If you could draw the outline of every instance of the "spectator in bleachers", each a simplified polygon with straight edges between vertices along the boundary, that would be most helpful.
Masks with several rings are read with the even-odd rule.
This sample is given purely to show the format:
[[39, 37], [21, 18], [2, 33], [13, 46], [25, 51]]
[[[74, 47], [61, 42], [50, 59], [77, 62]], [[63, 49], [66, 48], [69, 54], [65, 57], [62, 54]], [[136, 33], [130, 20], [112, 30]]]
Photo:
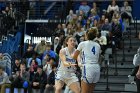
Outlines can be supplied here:
[[54, 64], [52, 67], [52, 71], [47, 78], [47, 84], [46, 84], [44, 93], [51, 93], [52, 90], [52, 93], [54, 92], [55, 86], [54, 87], [55, 83], [55, 75], [57, 68]]
[[99, 21], [99, 28], [98, 28], [100, 31], [105, 22], [105, 15], [102, 15], [100, 20]]
[[51, 57], [48, 59], [48, 62], [47, 60], [43, 68], [43, 69], [47, 75], [48, 77], [49, 75], [52, 71], [52, 67], [53, 65], [57, 65], [58, 64], [54, 62], [56, 61], [55, 58]]
[[92, 23], [95, 19], [96, 20], [99, 22], [100, 18], [96, 11], [94, 10], [92, 10], [90, 15], [89, 18], [91, 21]]
[[30, 64], [29, 70], [32, 72], [36, 72], [37, 70], [38, 62], [37, 64], [36, 60], [32, 59], [31, 63]]
[[30, 58], [34, 55], [33, 54], [37, 53], [33, 50], [33, 46], [30, 44], [29, 44], [26, 52], [24, 53], [23, 58], [27, 59], [25, 58]]
[[60, 48], [61, 50], [62, 45], [60, 44], [59, 37], [55, 37], [54, 42], [52, 46], [53, 47], [53, 51], [58, 54], [59, 54]]
[[13, 13], [12, 7], [11, 9], [8, 5], [7, 7], [6, 5], [5, 10], [2, 11], [2, 15], [3, 13], [6, 17], [7, 16], [13, 17], [14, 14]]
[[107, 12], [109, 16], [109, 22], [111, 22], [112, 17], [114, 13], [119, 12], [119, 8], [117, 4], [116, 5], [116, 0], [112, 0], [112, 1], [111, 5], [108, 6], [107, 11]]
[[100, 44], [102, 52], [101, 54], [104, 55], [105, 51], [107, 48], [107, 40], [106, 36], [102, 36], [100, 31], [95, 39], [95, 41], [96, 41]]
[[74, 15], [73, 10], [70, 10], [69, 13], [66, 18], [66, 23], [68, 23], [72, 20]]
[[43, 70], [43, 66], [38, 66], [37, 68], [37, 72], [34, 76], [32, 83], [32, 89], [33, 93], [44, 93], [45, 86], [47, 83], [47, 76], [45, 72]]
[[109, 22], [108, 18], [106, 18], [104, 23], [101, 29], [101, 31], [110, 31], [111, 30], [111, 26]]
[[97, 20], [93, 20], [92, 25], [91, 27], [95, 27], [99, 28], [99, 22]]
[[67, 28], [65, 36], [67, 36], [71, 34], [73, 35], [75, 32], [74, 28], [73, 30], [73, 26], [70, 22], [67, 26]]
[[84, 29], [86, 32], [88, 28], [89, 29], [91, 26], [91, 22], [88, 18], [86, 21], [85, 27], [84, 25]]
[[101, 25], [105, 23], [105, 17], [106, 19], [105, 15], [102, 15], [100, 20], [99, 23], [100, 25], [101, 23]]
[[123, 20], [122, 19], [120, 14], [118, 13], [114, 13], [112, 19], [118, 19], [119, 23], [121, 27], [121, 32], [125, 31], [124, 24]]
[[78, 18], [78, 17], [75, 13], [73, 17], [73, 19], [69, 22], [71, 23], [73, 27], [77, 24]]
[[0, 55], [0, 66], [3, 66], [5, 69], [6, 72], [6, 64], [7, 60], [4, 60], [3, 54], [1, 52]]
[[122, 31], [121, 32], [122, 29], [118, 19], [115, 18], [115, 20], [114, 18], [111, 26], [111, 32], [113, 37], [114, 35], [114, 39], [115, 41], [116, 47], [120, 49], [121, 47], [121, 43]]
[[81, 16], [82, 19], [85, 19], [86, 17], [83, 11], [81, 10], [79, 10], [79, 14], [78, 12], [77, 16]]
[[[65, 34], [64, 33], [60, 33], [59, 38], [60, 42], [60, 46], [61, 44], [63, 48], [65, 38]], [[69, 33], [71, 34], [67, 34], [70, 35], [75, 33]]]
[[41, 59], [45, 59], [44, 58], [47, 54], [51, 57], [55, 58], [56, 56], [55, 52], [52, 50], [51, 49], [51, 44], [47, 44], [46, 47], [46, 49], [43, 54], [43, 58]]
[[62, 24], [62, 29], [65, 33], [65, 37], [66, 36], [67, 28], [65, 23]]
[[42, 65], [45, 66], [46, 64], [46, 62], [48, 62], [50, 58], [50, 55], [48, 54], [47, 53], [45, 57], [44, 57], [42, 61]]
[[20, 70], [20, 62], [21, 62], [20, 58], [16, 58], [15, 60], [15, 64], [13, 64], [12, 70], [12, 74], [16, 74], [16, 72]]
[[92, 7], [90, 13], [92, 11], [96, 11], [98, 15], [100, 12], [100, 11], [98, 7], [97, 6], [96, 2], [93, 2]]
[[23, 63], [21, 63], [20, 66], [20, 71], [17, 71], [15, 76], [13, 77], [14, 79], [11, 84], [11, 93], [14, 93], [14, 88], [24, 88], [24, 93], [27, 93], [27, 88], [30, 86], [26, 87], [23, 87], [24, 82], [29, 82], [29, 78], [30, 76], [28, 72], [26, 70], [26, 65]]
[[105, 36], [108, 40], [106, 41], [109, 43], [111, 43], [109, 39], [110, 38], [111, 38], [110, 34], [111, 34], [110, 30], [111, 32], [111, 23], [110, 25], [109, 21], [107, 17], [105, 20], [105, 22], [102, 26], [100, 30], [101, 30], [101, 36]]
[[29, 79], [31, 84], [32, 79], [33, 81], [34, 75], [37, 71], [38, 63], [34, 60], [32, 60], [32, 61], [29, 68], [30, 78]]
[[6, 88], [10, 88], [11, 86], [11, 84], [9, 83], [11, 83], [7, 74], [4, 70], [4, 67], [0, 65], [0, 93], [6, 93]]
[[62, 33], [65, 33], [63, 29], [62, 30], [62, 25], [60, 24], [58, 24], [56, 29], [55, 30], [55, 36], [59, 36], [61, 32]]
[[75, 31], [76, 31], [74, 35], [76, 39], [78, 44], [80, 43], [80, 39], [82, 35], [83, 36], [85, 34], [85, 30], [84, 32], [80, 23], [77, 23], [77, 26]]
[[88, 16], [89, 10], [90, 12], [90, 7], [87, 3], [86, 1], [83, 1], [79, 7], [79, 11], [82, 10], [84, 12], [85, 16]]
[[124, 5], [121, 9], [121, 16], [124, 21], [124, 19], [129, 21], [126, 22], [130, 21], [128, 22], [131, 22], [132, 17], [132, 13], [131, 15], [132, 10], [131, 5], [130, 7], [127, 1], [124, 1]]
[[43, 53], [46, 49], [46, 43], [44, 39], [42, 39], [41, 42], [36, 45], [34, 51], [38, 53], [40, 57], [41, 56], [42, 56]]
[[28, 59], [27, 63], [27, 67], [30, 67], [30, 65], [32, 61], [33, 60], [34, 60], [39, 64], [37, 65], [42, 65], [41, 59], [37, 57], [37, 54], [33, 54], [33, 56], [32, 57]]

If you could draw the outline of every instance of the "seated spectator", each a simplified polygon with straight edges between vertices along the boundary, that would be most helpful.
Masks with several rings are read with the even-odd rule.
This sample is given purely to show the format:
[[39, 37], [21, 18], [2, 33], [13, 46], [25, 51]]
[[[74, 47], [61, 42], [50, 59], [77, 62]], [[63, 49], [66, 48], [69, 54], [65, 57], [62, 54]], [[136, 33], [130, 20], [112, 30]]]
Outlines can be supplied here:
[[3, 14], [6, 16], [13, 17], [13, 13], [14, 15], [13, 10], [13, 9], [8, 6], [7, 7], [6, 5], [5, 10], [2, 11], [2, 15]]
[[86, 23], [86, 20], [83, 18], [85, 17], [83, 17], [80, 15], [79, 14], [77, 22], [78, 22], [79, 24], [80, 22], [83, 27]]
[[100, 21], [99, 20], [100, 30], [105, 22], [105, 15], [102, 15]]
[[105, 22], [102, 27], [101, 30], [102, 31], [110, 31], [111, 30], [111, 26], [107, 17], [105, 20]]
[[50, 93], [51, 91], [54, 92], [55, 86], [54, 87], [55, 83], [55, 78], [56, 68], [57, 68], [54, 64], [52, 67], [52, 71], [49, 75], [47, 79], [47, 84], [46, 84], [44, 93]]
[[96, 41], [100, 44], [102, 52], [101, 54], [104, 55], [105, 51], [107, 48], [107, 40], [106, 36], [101, 36], [101, 32], [100, 31], [98, 35], [95, 39], [95, 41]]
[[86, 21], [85, 27], [84, 25], [84, 29], [86, 32], [88, 28], [89, 29], [91, 26], [91, 22], [88, 18]]
[[89, 18], [91, 21], [92, 23], [94, 20], [98, 20], [96, 21], [99, 22], [100, 18], [96, 11], [94, 10], [92, 10], [90, 15]]
[[32, 61], [33, 60], [34, 60], [39, 64], [37, 65], [42, 65], [41, 58], [40, 60], [37, 56], [37, 54], [35, 54], [30, 58], [29, 58], [27, 63], [27, 67], [30, 67], [30, 65]]
[[6, 93], [6, 88], [10, 88], [11, 86], [11, 84], [9, 83], [11, 83], [7, 74], [4, 70], [4, 66], [3, 68], [0, 64], [0, 93]]
[[45, 59], [44, 58], [47, 54], [51, 56], [50, 57], [56, 58], [54, 57], [56, 57], [56, 53], [55, 52], [51, 50], [51, 45], [49, 43], [46, 47], [46, 49], [43, 54], [43, 58], [41, 59]]
[[65, 33], [66, 36], [66, 34], [67, 28], [65, 23], [62, 24], [62, 29]]
[[53, 47], [53, 51], [58, 54], [59, 54], [59, 52], [62, 46], [60, 43], [59, 37], [55, 37], [54, 42], [52, 46]]
[[45, 72], [44, 72], [42, 68], [44, 67], [42, 66], [38, 66], [37, 68], [37, 72], [34, 76], [32, 83], [32, 89], [33, 93], [44, 93], [45, 86], [47, 83], [47, 76]]
[[131, 22], [132, 16], [131, 11], [132, 13], [132, 9], [130, 5], [129, 7], [127, 0], [126, 2], [125, 0], [124, 5], [121, 9], [121, 16], [123, 20], [126, 19], [130, 20], [128, 21]]
[[15, 64], [13, 64], [12, 70], [12, 74], [16, 74], [16, 72], [20, 70], [20, 62], [21, 62], [20, 58], [16, 58], [15, 60]]
[[48, 62], [50, 58], [50, 55], [48, 54], [47, 53], [45, 57], [44, 57], [42, 61], [42, 65], [45, 66], [46, 64], [46, 62]]
[[46, 49], [46, 45], [45, 40], [42, 39], [41, 42], [36, 45], [34, 51], [41, 56], [42, 56], [43, 53]]
[[77, 24], [78, 20], [78, 15], [74, 14], [73, 18], [70, 22], [70, 23], [73, 27]]
[[99, 30], [99, 26], [100, 26], [98, 21], [96, 20], [94, 20], [92, 26], [93, 27], [97, 27]]
[[67, 15], [66, 19], [66, 23], [70, 22], [73, 18], [74, 12], [73, 14], [73, 10], [71, 10], [69, 11], [69, 15]]
[[88, 14], [90, 10], [90, 6], [88, 6], [86, 1], [83, 1], [80, 6], [79, 8], [79, 12], [81, 10], [84, 12], [85, 16], [88, 16]]
[[34, 73], [36, 73], [38, 65], [38, 64], [33, 58], [32, 60], [29, 68], [30, 76], [30, 81], [32, 81], [34, 76]]
[[24, 53], [23, 58], [27, 59], [25, 58], [30, 58], [34, 55], [33, 54], [37, 53], [33, 50], [33, 46], [30, 44], [29, 44], [26, 52]]
[[63, 29], [61, 24], [58, 24], [57, 27], [54, 32], [54, 36], [58, 36], [62, 33], [65, 33], [64, 29]]
[[80, 43], [80, 38], [85, 34], [85, 30], [84, 32], [80, 23], [77, 23], [77, 26], [75, 30], [76, 32], [75, 31], [74, 35], [76, 39], [78, 44]]
[[93, 4], [91, 10], [92, 11], [96, 11], [99, 15], [100, 11], [99, 8], [97, 6], [96, 2], [93, 2]]
[[20, 71], [17, 71], [15, 76], [13, 77], [14, 79], [11, 84], [11, 93], [14, 93], [14, 88], [24, 88], [24, 93], [27, 93], [27, 88], [29, 88], [29, 86], [25, 87], [23, 86], [24, 84], [24, 82], [29, 82], [29, 78], [30, 76], [28, 72], [26, 70], [26, 65], [23, 63], [21, 63], [20, 66]]
[[119, 8], [117, 4], [116, 6], [116, 1], [114, 0], [112, 0], [112, 4], [108, 6], [107, 11], [107, 12], [109, 16], [109, 22], [111, 22], [112, 17], [114, 13], [119, 12]]
[[117, 48], [121, 48], [121, 43], [122, 31], [121, 32], [122, 29], [118, 19], [113, 19], [113, 22], [111, 26], [111, 31], [112, 35], [114, 38], [115, 43]]
[[5, 69], [6, 72], [6, 64], [7, 60], [4, 60], [3, 54], [1, 52], [0, 55], [0, 66], [3, 66]]
[[[71, 34], [73, 35], [75, 31], [74, 32], [73, 26], [70, 22], [67, 26], [67, 29], [65, 33], [65, 36], [67, 36]], [[59, 37], [59, 39], [60, 39], [60, 38]]]
[[57, 63], [55, 62], [56, 60], [55, 59], [50, 57], [49, 60], [48, 60], [43, 68], [44, 71], [46, 72], [47, 76], [52, 72], [52, 66], [55, 66], [53, 65], [57, 66]]

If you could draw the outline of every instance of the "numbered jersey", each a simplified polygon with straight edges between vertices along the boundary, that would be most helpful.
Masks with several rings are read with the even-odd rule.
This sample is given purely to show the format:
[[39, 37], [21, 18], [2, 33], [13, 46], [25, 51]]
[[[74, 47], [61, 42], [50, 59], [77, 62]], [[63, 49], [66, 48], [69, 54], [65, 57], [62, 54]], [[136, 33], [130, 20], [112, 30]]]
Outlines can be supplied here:
[[[66, 71], [75, 72], [76, 68], [77, 67], [72, 66], [74, 67], [69, 66], [65, 67], [62, 62], [63, 61], [59, 60], [58, 71]], [[63, 48], [63, 50], [65, 54], [64, 54], [66, 57], [66, 61], [71, 63], [74, 64], [76, 63], [76, 60], [73, 59], [70, 54], [67, 47], [65, 48]], [[74, 49], [73, 54], [75, 51]]]
[[81, 42], [78, 46], [77, 51], [78, 49], [81, 53], [81, 61], [83, 64], [87, 64], [98, 63], [99, 57], [99, 56], [101, 49], [99, 44], [93, 41], [83, 41], [85, 42]]

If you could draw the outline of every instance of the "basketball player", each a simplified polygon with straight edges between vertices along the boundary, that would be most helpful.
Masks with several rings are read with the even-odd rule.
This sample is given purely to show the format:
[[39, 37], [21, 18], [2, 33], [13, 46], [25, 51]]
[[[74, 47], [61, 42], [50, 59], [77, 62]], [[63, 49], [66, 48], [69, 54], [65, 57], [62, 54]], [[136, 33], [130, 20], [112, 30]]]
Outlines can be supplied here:
[[80, 93], [93, 93], [95, 86], [95, 85], [98, 81], [100, 77], [100, 67], [98, 63], [100, 53], [101, 49], [99, 44], [93, 40], [96, 38], [96, 37], [98, 33], [98, 29], [94, 27], [92, 28], [91, 28], [87, 31], [85, 36], [86, 40], [87, 41], [81, 42], [78, 46], [78, 47], [73, 56], [74, 59], [77, 59], [78, 55], [81, 54], [82, 54], [82, 59], [81, 57], [82, 63], [82, 72], [81, 87], [82, 92]]
[[64, 83], [75, 93], [80, 93], [80, 85], [78, 81], [78, 77], [77, 79], [75, 72], [76, 72], [76, 66], [75, 68], [76, 62], [72, 57], [72, 56], [76, 49], [75, 48], [75, 39], [71, 36], [70, 36], [66, 38], [66, 43], [67, 47], [61, 49], [59, 55], [60, 59], [58, 67], [58, 70], [56, 75], [55, 86], [55, 93], [63, 93], [61, 92], [63, 85], [64, 87]]

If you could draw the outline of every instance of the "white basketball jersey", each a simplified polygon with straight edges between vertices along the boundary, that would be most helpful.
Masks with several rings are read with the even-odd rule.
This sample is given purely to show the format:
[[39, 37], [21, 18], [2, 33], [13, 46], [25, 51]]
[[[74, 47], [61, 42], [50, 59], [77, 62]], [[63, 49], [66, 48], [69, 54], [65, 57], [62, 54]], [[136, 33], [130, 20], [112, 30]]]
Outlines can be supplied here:
[[[74, 67], [69, 66], [65, 67], [67, 66], [64, 66], [61, 60], [62, 59], [59, 60], [58, 71], [68, 71], [72, 72], [76, 70], [76, 67], [72, 66]], [[76, 60], [73, 59], [70, 54], [67, 47], [62, 49], [64, 50], [66, 54], [65, 53], [66, 57], [66, 61], [74, 64], [76, 63]], [[75, 51], [74, 49], [73, 54]]]
[[78, 45], [77, 51], [78, 49], [81, 53], [81, 58], [82, 56], [81, 61], [83, 64], [87, 64], [98, 63], [99, 56], [101, 49], [99, 44], [93, 41], [88, 41], [90, 40], [82, 42]]

